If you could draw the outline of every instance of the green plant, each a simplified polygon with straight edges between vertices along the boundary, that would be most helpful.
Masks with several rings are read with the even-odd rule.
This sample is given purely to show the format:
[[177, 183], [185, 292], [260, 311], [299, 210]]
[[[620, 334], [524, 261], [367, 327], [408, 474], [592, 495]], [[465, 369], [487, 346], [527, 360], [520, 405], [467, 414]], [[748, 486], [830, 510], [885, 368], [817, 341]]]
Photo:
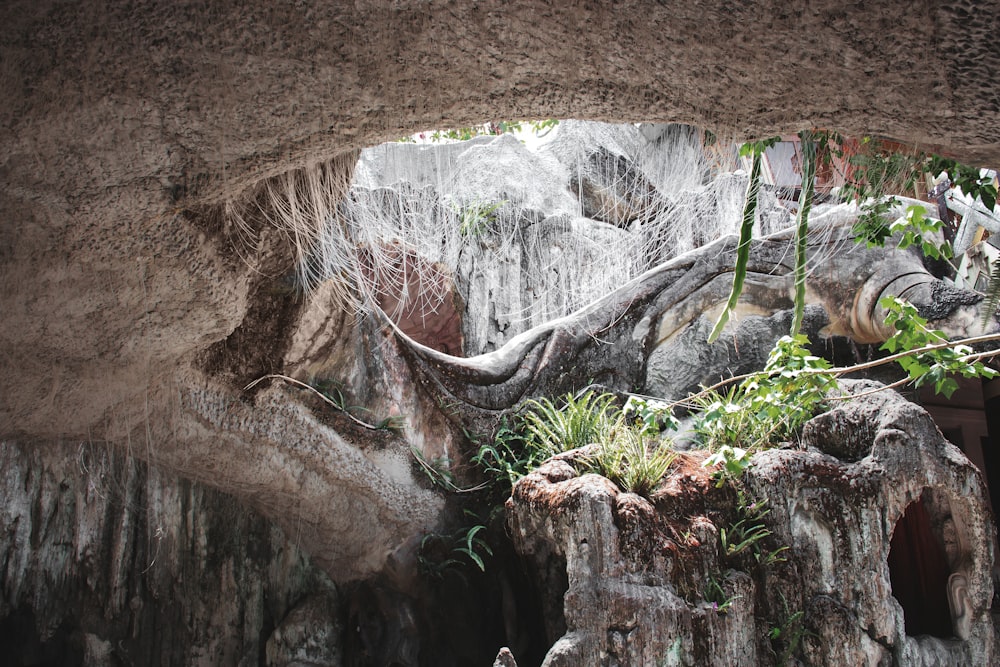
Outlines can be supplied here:
[[519, 430], [510, 426], [505, 417], [501, 422], [496, 435], [492, 440], [481, 445], [472, 460], [484, 473], [493, 485], [500, 485], [507, 494], [515, 482], [542, 463], [548, 457], [545, 452], [529, 446]]
[[941, 332], [930, 330], [912, 305], [890, 299], [881, 304], [890, 311], [887, 322], [899, 329], [882, 347], [895, 353], [880, 359], [844, 367], [831, 368], [828, 362], [809, 355], [803, 347], [805, 337], [784, 337], [772, 353], [765, 370], [728, 379], [666, 406], [671, 409], [681, 406], [696, 410], [694, 429], [704, 447], [716, 452], [705, 464], [725, 466], [717, 475], [721, 485], [727, 476], [736, 478], [748, 464], [749, 454], [791, 435], [827, 401], [846, 400], [858, 395], [833, 395], [837, 378], [893, 363], [900, 363], [909, 376], [897, 382], [870, 391], [882, 391], [911, 383], [919, 385], [932, 382], [937, 391], [950, 395], [957, 385], [949, 374], [988, 378], [996, 377], [997, 372], [980, 361], [1000, 354], [998, 349], [974, 352], [970, 346], [1000, 340], [1000, 334], [987, 334], [949, 342]]
[[900, 238], [897, 247], [903, 249], [912, 246], [919, 246], [924, 255], [936, 259], [950, 259], [954, 256], [951, 244], [947, 240], [937, 244], [931, 235], [941, 232], [944, 224], [940, 219], [927, 217], [925, 207], [918, 205], [907, 206], [904, 216], [891, 224], [889, 230], [891, 234], [900, 233]]
[[936, 393], [943, 393], [948, 398], [959, 386], [952, 376], [992, 378], [997, 376], [998, 372], [984, 365], [968, 345], [957, 344], [941, 347], [936, 344], [949, 342], [943, 332], [929, 329], [927, 320], [919, 315], [918, 310], [911, 304], [897, 297], [885, 297], [878, 302], [887, 312], [885, 321], [897, 331], [882, 345], [882, 349], [892, 352], [911, 351], [909, 355], [900, 358], [898, 362], [916, 387], [932, 384]]
[[806, 421], [814, 415], [836, 383], [828, 361], [810, 354], [805, 346], [809, 341], [804, 335], [782, 337], [772, 351], [763, 371], [746, 376], [740, 384], [725, 391], [709, 390], [694, 398], [694, 404], [702, 409], [694, 427], [708, 449], [717, 450], [724, 446], [753, 452], [790, 436]]
[[558, 408], [547, 398], [528, 400], [529, 410], [523, 419], [524, 434], [529, 446], [547, 458], [559, 453], [599, 442], [608, 433], [613, 422], [613, 395], [587, 392], [580, 396], [565, 395], [563, 407]]
[[783, 612], [777, 624], [771, 627], [768, 633], [772, 652], [775, 656], [777, 665], [787, 665], [798, 649], [804, 636], [809, 634], [805, 627], [804, 620], [804, 611], [800, 610], [791, 613], [785, 595], [779, 593], [783, 607]]
[[463, 207], [456, 207], [459, 220], [459, 232], [462, 237], [478, 237], [485, 233], [497, 218], [497, 212], [507, 203], [506, 200], [492, 203], [475, 202]]
[[741, 489], [737, 487], [737, 512], [739, 519], [726, 528], [720, 528], [719, 535], [723, 554], [729, 560], [735, 559], [745, 553], [752, 555], [755, 563], [766, 566], [786, 560], [780, 555], [789, 548], [782, 546], [774, 550], [766, 550], [762, 542], [773, 534], [766, 526], [764, 519], [770, 512], [767, 499], [757, 500]]
[[761, 174], [763, 155], [766, 149], [776, 143], [780, 138], [774, 137], [770, 139], [744, 144], [740, 149], [740, 157], [751, 157], [751, 166], [743, 211], [732, 286], [729, 298], [725, 307], [708, 338], [709, 343], [714, 342], [722, 332], [738, 302], [745, 280], [749, 257], [752, 232], [756, 217], [761, 180]]
[[780, 438], [791, 434], [815, 414], [825, 399], [827, 393], [836, 387], [836, 379], [828, 372], [832, 365], [826, 360], [811, 354], [806, 347], [809, 343], [808, 338], [802, 334], [780, 338], [770, 353], [763, 372], [747, 379], [744, 386], [751, 405], [758, 408], [758, 413], [782, 425], [777, 434]]
[[[730, 460], [742, 460], [748, 457], [750, 448], [769, 441], [775, 426], [758, 418], [757, 414], [743, 401], [744, 393], [741, 386], [734, 386], [697, 395], [690, 399], [691, 405], [699, 411], [695, 418], [694, 429], [702, 447], [717, 453], [705, 465], [713, 465], [725, 463], [728, 469]], [[740, 472], [743, 468], [737, 465]]]
[[485, 557], [493, 555], [492, 547], [479, 535], [486, 527], [480, 523], [449, 534], [432, 533], [427, 535], [422, 539], [417, 558], [419, 567], [427, 575], [440, 580], [448, 569], [459, 568], [471, 561], [480, 571], [485, 571], [486, 567]]
[[728, 557], [732, 558], [755, 546], [757, 542], [771, 534], [762, 524], [748, 524], [745, 518], [731, 525], [728, 531], [724, 528], [720, 528], [720, 540], [722, 544], [724, 554]]
[[648, 495], [665, 476], [678, 456], [668, 444], [645, 436], [643, 431], [629, 425], [622, 419], [617, 422], [608, 435], [599, 442], [596, 453], [589, 458], [589, 469], [606, 477], [624, 490], [642, 495]]
[[534, 134], [539, 137], [543, 137], [550, 133], [559, 123], [559, 119], [545, 119], [543, 120], [533, 120], [528, 122]]
[[[949, 182], [974, 200], [978, 198], [988, 210], [994, 210], [997, 198], [997, 190], [992, 178], [982, 174], [980, 169], [962, 164], [952, 159], [924, 152], [892, 150], [884, 143], [865, 136], [858, 151], [849, 158], [851, 178], [840, 191], [843, 197], [857, 201], [861, 208], [861, 214], [852, 230], [856, 241], [865, 243], [869, 246], [882, 246], [888, 237], [913, 225], [920, 226], [921, 220], [905, 220], [890, 224], [885, 218], [886, 214], [899, 204], [894, 194], [912, 191], [918, 181], [925, 176], [937, 177], [943, 172], [948, 175]], [[946, 251], [942, 245], [925, 246], [925, 252], [935, 258], [935, 249], [947, 258], [951, 256], [949, 245]], [[907, 219], [912, 217], [908, 208]]]
[[921, 155], [915, 152], [909, 153], [887, 149], [884, 143], [864, 136], [858, 151], [849, 157], [851, 179], [841, 188], [841, 195], [846, 199], [852, 199], [860, 203], [861, 213], [852, 230], [856, 242], [864, 242], [870, 247], [884, 245], [885, 240], [892, 233], [884, 216], [899, 203], [894, 197], [885, 197], [885, 193], [912, 191], [918, 175], [917, 165], [921, 162]]
[[661, 428], [674, 428], [677, 421], [668, 413], [662, 413], [662, 403], [637, 398], [629, 404], [629, 411], [619, 410], [614, 404], [614, 395], [587, 392], [579, 396], [565, 395], [560, 408], [547, 397], [526, 402], [527, 410], [510, 425], [504, 419], [491, 443], [482, 445], [473, 460], [497, 484], [507, 493], [516, 481], [555, 454], [590, 445], [597, 446], [582, 462], [585, 470], [604, 475], [624, 490], [647, 495], [667, 473], [677, 455], [661, 436]]
[[[704, 461], [703, 465], [707, 467], [720, 466], [714, 474], [717, 488], [721, 488], [728, 480], [738, 479], [751, 464], [750, 453], [746, 450], [728, 445], [722, 445], [718, 450]], [[737, 412], [744, 415], [749, 414], [740, 410], [738, 406], [734, 406]]]
[[[401, 431], [405, 426], [405, 418], [401, 415], [394, 415], [392, 416], [386, 417], [374, 423], [375, 430]], [[365, 408], [359, 408], [357, 409], [368, 410]]]
[[456, 546], [455, 551], [468, 557], [481, 571], [485, 571], [485, 564], [482, 555], [478, 552], [482, 551], [487, 555], [492, 556], [493, 552], [489, 545], [482, 538], [478, 536], [479, 532], [485, 529], [485, 525], [475, 525], [467, 530], [460, 545]]
[[347, 411], [349, 407], [346, 401], [341, 384], [331, 379], [313, 379], [310, 384], [314, 388], [334, 406], [341, 411]]
[[631, 395], [627, 400], [622, 410], [624, 418], [631, 424], [637, 426], [642, 434], [648, 436], [657, 436], [666, 431], [676, 431], [679, 426], [679, 422], [673, 413], [670, 405], [666, 402], [636, 395]]
[[920, 173], [926, 173], [934, 176], [946, 172], [952, 185], [959, 188], [966, 195], [970, 196], [974, 200], [978, 198], [989, 211], [994, 211], [998, 194], [996, 184], [992, 175], [984, 174], [981, 169], [960, 163], [953, 159], [931, 154], [925, 154], [920, 169]]
[[533, 399], [526, 402], [523, 411], [501, 421], [495, 436], [480, 446], [472, 462], [481, 468], [492, 485], [506, 496], [516, 481], [556, 454], [597, 442], [605, 436], [612, 423], [613, 395], [588, 392], [580, 396], [565, 395], [562, 407], [558, 407], [548, 398]]
[[586, 459], [586, 469], [605, 476], [624, 490], [647, 495], [666, 474], [677, 456], [667, 444], [655, 440], [651, 433], [659, 434], [660, 407], [638, 399], [631, 404], [631, 410], [641, 416], [638, 423], [630, 424], [626, 414], [614, 407], [614, 397], [609, 394], [595, 396], [591, 391], [578, 398], [567, 396], [565, 406], [558, 410], [547, 398], [531, 402], [532, 409], [524, 419], [526, 437], [541, 451], [555, 453], [596, 443], [596, 451]]
[[715, 576], [709, 575], [705, 584], [703, 595], [704, 600], [712, 605], [714, 611], [721, 615], [726, 614], [734, 601], [740, 598], [737, 596], [732, 596], [728, 594]]
[[871, 200], [862, 205], [860, 214], [853, 226], [851, 232], [856, 243], [863, 243], [868, 247], [884, 247], [885, 241], [892, 233], [889, 223], [886, 218], [889, 212], [896, 206], [897, 202], [896, 198], [884, 198], [886, 199]]

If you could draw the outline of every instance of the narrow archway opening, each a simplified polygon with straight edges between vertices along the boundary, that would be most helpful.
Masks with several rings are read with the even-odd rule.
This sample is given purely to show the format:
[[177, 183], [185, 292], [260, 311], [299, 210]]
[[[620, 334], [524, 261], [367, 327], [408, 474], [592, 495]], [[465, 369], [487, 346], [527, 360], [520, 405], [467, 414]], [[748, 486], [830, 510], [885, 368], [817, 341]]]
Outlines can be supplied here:
[[952, 618], [947, 595], [949, 577], [951, 573], [946, 552], [935, 532], [925, 501], [926, 490], [922, 497], [909, 505], [895, 527], [891, 538], [888, 563], [892, 593], [903, 609], [906, 635], [911, 636], [928, 635], [940, 638], [950, 638], [954, 636]]

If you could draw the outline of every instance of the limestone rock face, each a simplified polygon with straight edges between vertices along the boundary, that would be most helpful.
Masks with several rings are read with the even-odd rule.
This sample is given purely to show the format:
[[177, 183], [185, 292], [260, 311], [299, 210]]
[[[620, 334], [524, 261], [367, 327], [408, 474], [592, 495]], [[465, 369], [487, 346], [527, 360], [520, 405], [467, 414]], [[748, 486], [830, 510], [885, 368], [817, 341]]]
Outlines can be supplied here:
[[8, 1], [0, 11], [0, 78], [7, 93], [0, 102], [0, 243], [4, 365], [17, 371], [0, 374], [0, 431], [5, 435], [84, 435], [122, 405], [141, 403], [147, 377], [171, 371], [188, 356], [229, 335], [243, 320], [254, 298], [247, 288], [262, 260], [252, 250], [244, 260], [225, 233], [199, 213], [277, 174], [423, 129], [468, 124], [490, 118], [558, 118], [682, 122], [754, 138], [816, 124], [853, 134], [875, 133], [946, 149], [970, 161], [1000, 158], [993, 129], [997, 56], [988, 48], [996, 9], [964, 3], [921, 5], [897, 2], [874, 9], [829, 0], [781, 6], [703, 1], [680, 6], [642, 0], [619, 6], [549, 9], [531, 0], [511, 4], [495, 0], [438, 7], [419, 2], [381, 4], [230, 2], [195, 8], [131, 2], [58, 4]]
[[[818, 124], [853, 134], [872, 132], [943, 149], [971, 161], [1000, 159], [995, 129], [997, 60], [991, 32], [998, 10], [973, 3], [852, 5], [830, 0], [777, 5], [709, 1], [552, 7], [536, 2], [395, 3], [263, 2], [12, 2], [0, 5], [0, 365], [0, 438], [40, 443], [63, 456], [65, 440], [109, 442], [157, 465], [161, 475], [177, 474], [232, 494], [283, 525], [334, 576], [350, 580], [374, 571], [438, 518], [442, 500], [413, 481], [407, 453], [411, 444], [432, 457], [454, 454], [456, 425], [447, 426], [377, 325], [356, 338], [344, 312], [325, 313], [300, 299], [286, 278], [295, 258], [284, 230], [252, 217], [244, 227], [227, 214], [235, 208], [258, 212], [262, 185], [310, 165], [341, 162], [348, 174], [359, 149], [430, 127], [467, 125], [487, 118], [562, 117], [689, 123], [752, 138]], [[0, 469], [14, 481], [5, 506], [9, 543], [0, 550], [14, 575], [5, 591], [14, 624], [25, 604], [46, 633], [61, 626], [49, 605], [68, 599], [45, 582], [68, 582], [71, 597], [92, 581], [63, 575], [74, 557], [89, 567], [86, 549], [101, 532], [120, 542], [144, 515], [125, 512], [75, 537], [66, 512], [117, 512], [97, 499], [76, 500], [68, 455], [56, 462], [34, 455], [27, 464], [10, 454]], [[290, 392], [272, 388], [246, 394], [244, 384], [268, 372], [341, 381], [381, 417], [408, 417], [405, 439], [357, 437], [343, 419], [318, 417]], [[253, 601], [242, 611], [202, 604], [170, 624], [193, 634], [135, 650], [141, 658], [215, 662], [242, 659], [254, 630], [241, 628], [231, 643], [219, 629], [235, 618], [261, 618]], [[518, 200], [541, 237], [557, 237], [570, 225], [587, 227], [597, 244], [622, 230], [538, 212], [569, 197], [506, 184], [500, 196]], [[631, 341], [629, 362], [599, 356], [597, 379], [627, 375], [629, 386], [641, 386], [646, 337], [675, 299], [614, 340]], [[114, 637], [83, 621], [73, 648], [95, 663], [114, 658], [122, 637], [149, 632], [115, 621]], [[556, 338], [545, 358], [552, 387], [576, 384], [557, 357], [596, 334], [580, 327], [574, 339]], [[155, 557], [148, 552], [127, 562], [102, 555], [97, 572], [138, 577]], [[205, 590], [255, 600], [234, 559], [229, 579]], [[502, 345], [523, 323], [510, 320], [508, 330], [476, 331], [476, 351]], [[219, 537], [163, 520], [199, 549], [216, 548]], [[509, 169], [513, 148], [499, 144], [468, 155]], [[26, 547], [49, 529], [62, 531], [35, 562]], [[501, 373], [482, 383], [500, 399], [480, 404], [487, 409], [508, 407], [514, 392], [491, 387]], [[90, 614], [122, 619], [120, 595]], [[169, 497], [186, 483], [136, 486]], [[94, 578], [93, 589], [116, 597], [123, 587]], [[615, 651], [628, 652], [629, 634], [618, 632]], [[61, 485], [35, 488], [54, 469]], [[719, 290], [688, 302], [689, 311], [714, 298]], [[452, 348], [458, 346], [453, 320], [445, 319]], [[201, 588], [182, 591], [184, 599], [201, 600]], [[533, 366], [513, 361], [521, 381]], [[286, 608], [267, 617], [277, 625]]]
[[[565, 593], [556, 608], [550, 610], [554, 643], [544, 665], [769, 665], [794, 655], [807, 665], [953, 665], [992, 664], [996, 641], [990, 610], [993, 593], [993, 530], [980, 474], [958, 449], [943, 439], [926, 412], [887, 392], [851, 400], [807, 424], [800, 449], [776, 449], [757, 454], [745, 475], [742, 500], [727, 487], [717, 488], [695, 453], [688, 455], [650, 499], [622, 492], [605, 478], [575, 473], [572, 453], [553, 460], [519, 482], [507, 507], [515, 545], [545, 585]], [[900, 602], [924, 582], [900, 567], [894, 532], [904, 536], [903, 518], [926, 510], [927, 529], [946, 557], [945, 570], [932, 591], [948, 626], [935, 633], [913, 631], [930, 599], [904, 609]], [[726, 552], [722, 545], [724, 530], [733, 538], [736, 522], [745, 517], [750, 496], [758, 503], [766, 497], [770, 511], [762, 520], [772, 534], [760, 542], [760, 560]], [[873, 388], [870, 382], [850, 385], [854, 394]]]
[[319, 595], [307, 599], [290, 612], [268, 639], [266, 650], [267, 667], [342, 667], [341, 647], [343, 630], [339, 618], [339, 611], [328, 597]]
[[[298, 546], [300, 535], [283, 533], [229, 496], [177, 478], [101, 445], [32, 447], [4, 441], [0, 446], [1, 494], [0, 521], [5, 528], [0, 538], [4, 562], [0, 608], [0, 639], [7, 664], [83, 664], [105, 667], [123, 664], [256, 665], [270, 646], [282, 646], [283, 655], [305, 655], [323, 641], [327, 652], [339, 650], [340, 636], [294, 635], [298, 609], [286, 618], [287, 613], [309, 596], [310, 604], [337, 607], [337, 591], [327, 576]], [[290, 665], [277, 659], [268, 664]]]

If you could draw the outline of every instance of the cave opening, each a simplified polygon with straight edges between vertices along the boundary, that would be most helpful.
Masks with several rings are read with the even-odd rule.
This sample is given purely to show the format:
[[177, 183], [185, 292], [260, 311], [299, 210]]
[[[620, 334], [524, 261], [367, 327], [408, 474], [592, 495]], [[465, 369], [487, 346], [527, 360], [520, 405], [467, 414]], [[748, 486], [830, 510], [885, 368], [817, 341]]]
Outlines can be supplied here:
[[521, 667], [536, 667], [542, 663], [551, 645], [566, 629], [562, 613], [562, 597], [569, 585], [565, 581], [565, 561], [558, 558], [552, 560], [550, 571], [536, 572], [515, 553], [512, 542], [492, 534], [493, 553], [485, 558], [485, 567], [481, 570], [469, 562], [439, 561], [439, 555], [424, 552], [419, 579], [406, 585], [383, 574], [343, 589], [348, 602], [345, 609], [344, 662], [346, 667], [413, 665], [442, 667], [492, 663], [499, 647], [508, 647]]
[[952, 618], [948, 598], [948, 591], [950, 571], [947, 552], [936, 534], [927, 503], [929, 493], [925, 490], [921, 497], [911, 503], [897, 522], [892, 534], [888, 562], [892, 594], [903, 608], [905, 631], [908, 636], [928, 635], [944, 639], [954, 637]]
[[22, 606], [12, 612], [0, 622], [0, 646], [4, 647], [5, 664], [31, 666], [44, 666], [49, 665], [72, 666], [84, 664], [84, 652], [82, 648], [83, 636], [71, 621], [65, 619], [48, 637], [40, 632], [34, 611], [30, 607]]

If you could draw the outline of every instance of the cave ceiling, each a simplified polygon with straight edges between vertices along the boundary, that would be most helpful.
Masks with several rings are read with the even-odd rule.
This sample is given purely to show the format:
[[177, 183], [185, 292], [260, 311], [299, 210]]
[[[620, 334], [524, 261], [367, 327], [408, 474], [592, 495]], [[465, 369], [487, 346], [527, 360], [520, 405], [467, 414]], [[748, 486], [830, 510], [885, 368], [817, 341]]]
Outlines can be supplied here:
[[253, 310], [255, 273], [288, 260], [277, 248], [248, 255], [234, 246], [218, 213], [225, 200], [238, 200], [267, 177], [421, 129], [462, 125], [494, 118], [565, 117], [608, 120], [686, 122], [740, 139], [815, 127], [895, 138], [987, 165], [997, 163], [998, 59], [992, 40], [1000, 11], [973, 3], [848, 5], [838, 2], [694, 3], [391, 2], [228, 2], [202, 4], [143, 2], [7, 2], [0, 11], [0, 118], [0, 343], [4, 371], [0, 376], [0, 437], [88, 437], [128, 429], [147, 417], [169, 374], [233, 333]]

